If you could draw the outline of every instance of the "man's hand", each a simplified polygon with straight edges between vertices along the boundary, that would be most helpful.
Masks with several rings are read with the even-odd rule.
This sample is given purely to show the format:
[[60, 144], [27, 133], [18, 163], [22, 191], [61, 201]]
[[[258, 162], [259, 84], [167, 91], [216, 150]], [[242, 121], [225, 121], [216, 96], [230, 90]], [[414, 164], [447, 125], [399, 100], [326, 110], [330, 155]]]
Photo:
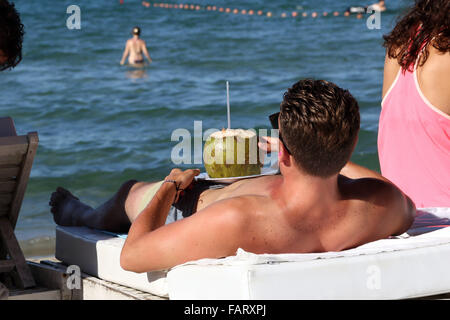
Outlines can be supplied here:
[[258, 142], [258, 147], [263, 150], [264, 150], [268, 153], [274, 152], [278, 152], [279, 148], [279, 142], [280, 142], [279, 138], [277, 138], [266, 136], [261, 136], [260, 139], [263, 140]]
[[178, 188], [185, 189], [191, 184], [195, 176], [199, 175], [201, 170], [197, 169], [190, 169], [183, 171], [180, 169], [176, 168], [171, 171], [171, 173], [164, 179], [167, 180], [172, 180], [176, 181]]

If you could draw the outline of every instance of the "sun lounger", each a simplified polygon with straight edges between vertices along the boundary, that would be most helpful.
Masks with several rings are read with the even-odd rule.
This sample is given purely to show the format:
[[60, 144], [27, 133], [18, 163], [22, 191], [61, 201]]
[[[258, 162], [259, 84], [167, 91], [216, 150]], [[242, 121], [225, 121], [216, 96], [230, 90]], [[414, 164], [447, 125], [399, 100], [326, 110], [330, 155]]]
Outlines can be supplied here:
[[38, 144], [38, 133], [32, 132], [22, 136], [17, 136], [14, 124], [11, 118], [0, 118], [0, 277], [6, 273], [12, 276], [15, 285], [21, 288], [27, 288], [35, 285], [34, 281], [14, 233], [15, 228], [28, 181], [33, 161]]
[[120, 252], [125, 240], [123, 236], [109, 234], [104, 232], [83, 227], [56, 227], [56, 258], [68, 265], [78, 265], [84, 272], [102, 279], [171, 299], [399, 299], [430, 296], [450, 292], [450, 278], [447, 273], [450, 266], [450, 214], [450, 208], [428, 208], [421, 211], [411, 229], [406, 233], [398, 237], [375, 241], [353, 249], [337, 252], [302, 254], [276, 254], [258, 255], [239, 250], [236, 255], [222, 259], [205, 259], [194, 261], [175, 267], [170, 270], [138, 274], [120, 269]]

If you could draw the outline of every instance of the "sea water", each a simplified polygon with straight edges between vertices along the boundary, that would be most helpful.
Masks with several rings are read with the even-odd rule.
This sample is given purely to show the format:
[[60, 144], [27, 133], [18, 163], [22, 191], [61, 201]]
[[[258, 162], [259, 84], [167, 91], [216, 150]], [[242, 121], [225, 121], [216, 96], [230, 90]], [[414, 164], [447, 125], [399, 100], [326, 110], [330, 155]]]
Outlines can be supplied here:
[[[60, 185], [66, 188], [90, 205], [95, 206], [109, 198], [126, 179], [153, 180], [163, 179], [172, 167], [171, 150], [177, 142], [171, 141], [171, 133], [180, 127], [193, 131], [195, 121], [202, 121], [203, 128], [222, 128], [227, 126], [226, 101], [226, 80], [230, 83], [231, 122], [234, 128], [270, 128], [268, 115], [277, 111], [285, 90], [301, 78], [327, 79], [350, 91], [358, 101], [361, 109], [361, 128], [359, 141], [352, 160], [375, 170], [379, 170], [376, 141], [380, 108], [385, 50], [382, 46], [382, 36], [391, 30], [397, 17], [412, 1], [390, 1], [388, 11], [381, 14], [380, 29], [368, 29], [367, 18], [343, 17], [342, 12], [356, 1], [287, 1], [209, 1], [199, 0], [194, 3], [204, 7], [208, 5], [241, 10], [256, 10], [254, 15], [228, 14], [217, 11], [169, 9], [142, 5], [140, 1], [98, 0], [92, 1], [15, 0], [16, 5], [25, 26], [23, 61], [13, 70], [0, 73], [0, 116], [12, 116], [19, 134], [37, 130], [40, 140], [17, 226], [16, 233], [27, 256], [51, 254], [54, 249], [55, 226], [48, 204], [51, 193]], [[139, 26], [154, 63], [147, 68], [135, 69], [119, 64], [125, 44], [134, 26]], [[68, 29], [68, 19], [72, 17], [66, 8], [74, 4], [80, 8], [80, 28]], [[323, 11], [340, 11], [340, 16], [322, 16]], [[319, 15], [315, 20], [310, 16], [315, 10]], [[290, 17], [292, 10], [300, 14], [295, 18]], [[261, 17], [256, 14], [257, 9], [265, 12]], [[307, 18], [300, 17], [303, 12], [309, 13]], [[371, 4], [361, 0], [361, 5]], [[265, 15], [270, 10], [272, 17]]]

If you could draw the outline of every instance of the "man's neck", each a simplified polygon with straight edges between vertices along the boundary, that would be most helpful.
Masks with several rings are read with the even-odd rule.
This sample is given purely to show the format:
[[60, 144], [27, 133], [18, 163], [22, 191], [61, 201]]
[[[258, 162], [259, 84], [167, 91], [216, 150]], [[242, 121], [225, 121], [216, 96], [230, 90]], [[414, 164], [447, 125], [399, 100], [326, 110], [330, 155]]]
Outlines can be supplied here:
[[298, 169], [291, 168], [288, 170], [282, 170], [282, 176], [283, 178], [279, 190], [279, 198], [287, 204], [291, 203], [295, 206], [301, 202], [302, 206], [309, 207], [307, 206], [316, 207], [318, 204], [326, 206], [335, 202], [339, 198], [338, 181], [338, 174], [332, 176], [328, 178], [317, 177], [306, 174]]

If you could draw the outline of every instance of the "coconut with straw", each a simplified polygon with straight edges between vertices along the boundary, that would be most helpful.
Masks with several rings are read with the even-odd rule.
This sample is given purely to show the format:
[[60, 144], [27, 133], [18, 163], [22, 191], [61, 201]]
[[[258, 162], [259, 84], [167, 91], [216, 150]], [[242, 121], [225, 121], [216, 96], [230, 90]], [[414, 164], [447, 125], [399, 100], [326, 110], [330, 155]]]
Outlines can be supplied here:
[[229, 84], [227, 80], [226, 86], [227, 92], [227, 112], [228, 128], [212, 133], [207, 140], [204, 147], [204, 162], [205, 168], [210, 178], [224, 178], [246, 176], [257, 175], [261, 173], [261, 164], [258, 157], [257, 136], [255, 130], [231, 129], [230, 105], [229, 100]]

